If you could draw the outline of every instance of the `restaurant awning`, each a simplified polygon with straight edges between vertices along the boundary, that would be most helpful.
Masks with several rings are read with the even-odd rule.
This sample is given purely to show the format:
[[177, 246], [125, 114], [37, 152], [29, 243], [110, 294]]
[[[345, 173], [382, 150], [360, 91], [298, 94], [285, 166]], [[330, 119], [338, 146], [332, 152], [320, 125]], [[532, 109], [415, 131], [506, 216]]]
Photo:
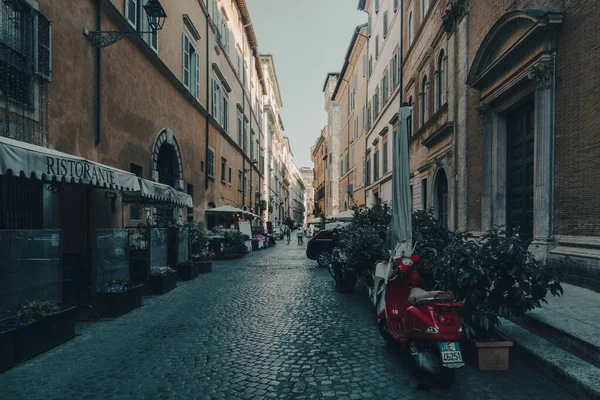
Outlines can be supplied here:
[[5, 137], [0, 137], [0, 174], [5, 174], [10, 170], [15, 177], [22, 174], [27, 178], [58, 182], [87, 184], [105, 188], [110, 188], [125, 191], [135, 191], [140, 190], [138, 179], [134, 174], [101, 164], [80, 157]]
[[333, 220], [334, 219], [338, 221], [352, 221], [354, 218], [354, 214], [355, 214], [353, 210], [348, 210], [346, 211], [345, 211], [333, 216]]
[[124, 203], [162, 204], [172, 204], [184, 207], [193, 208], [193, 200], [191, 196], [187, 194], [177, 190], [170, 186], [156, 182], [140, 178], [138, 178], [140, 190], [129, 193], [123, 194], [123, 199]]
[[243, 210], [232, 206], [226, 205], [210, 209], [205, 210], [206, 213], [219, 214], [237, 214], [248, 215], [257, 218], [261, 218], [261, 217], [248, 211]]

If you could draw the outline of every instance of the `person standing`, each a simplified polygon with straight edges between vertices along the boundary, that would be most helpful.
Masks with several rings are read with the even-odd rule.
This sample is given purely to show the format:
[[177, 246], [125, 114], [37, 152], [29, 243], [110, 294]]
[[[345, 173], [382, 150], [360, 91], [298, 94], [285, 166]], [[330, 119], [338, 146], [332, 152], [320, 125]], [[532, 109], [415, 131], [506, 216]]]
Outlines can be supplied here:
[[302, 227], [299, 227], [298, 230], [297, 234], [298, 242], [299, 246], [301, 244], [303, 244], [303, 231]]
[[286, 232], [287, 240], [287, 244], [290, 244], [291, 236], [291, 228], [288, 226], [286, 226]]

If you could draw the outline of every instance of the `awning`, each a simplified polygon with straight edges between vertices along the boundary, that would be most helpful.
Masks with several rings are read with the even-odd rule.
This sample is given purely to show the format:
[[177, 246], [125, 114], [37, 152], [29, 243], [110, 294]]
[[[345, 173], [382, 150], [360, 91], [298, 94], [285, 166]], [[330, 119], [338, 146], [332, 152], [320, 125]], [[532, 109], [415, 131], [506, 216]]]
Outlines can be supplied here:
[[205, 210], [205, 213], [212, 213], [219, 214], [217, 213], [226, 214], [243, 214], [247, 213], [244, 210], [230, 206], [226, 205], [210, 209]]
[[165, 204], [172, 204], [184, 207], [193, 208], [193, 201], [191, 196], [187, 194], [177, 190], [170, 186], [140, 178], [138, 178], [140, 190], [131, 193], [123, 194], [123, 202], [128, 203]]
[[248, 211], [243, 210], [238, 208], [227, 205], [223, 206], [205, 210], [205, 213], [222, 214], [238, 214], [247, 215], [251, 216], [255, 218], [261, 218], [261, 217]]
[[48, 181], [89, 184], [99, 187], [117, 189], [123, 191], [135, 191], [140, 190], [138, 179], [134, 174], [101, 164], [79, 157], [36, 145], [0, 136], [0, 174], [6, 174], [9, 170], [14, 175], [18, 176], [22, 174], [29, 178]]
[[332, 218], [339, 221], [352, 221], [354, 218], [354, 214], [355, 214], [353, 210], [349, 210], [339, 213]]

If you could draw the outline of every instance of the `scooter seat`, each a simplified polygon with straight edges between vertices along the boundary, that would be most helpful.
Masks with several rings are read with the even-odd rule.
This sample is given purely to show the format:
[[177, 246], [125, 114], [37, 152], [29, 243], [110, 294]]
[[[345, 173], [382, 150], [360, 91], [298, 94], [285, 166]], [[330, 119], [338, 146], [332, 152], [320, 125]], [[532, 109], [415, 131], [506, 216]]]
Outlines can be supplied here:
[[[408, 303], [409, 305], [428, 304], [433, 304], [435, 296], [442, 292], [438, 291], [434, 291], [428, 292], [423, 290], [419, 288], [412, 288], [409, 296]], [[452, 300], [452, 296], [446, 293], [437, 297], [438, 300]]]

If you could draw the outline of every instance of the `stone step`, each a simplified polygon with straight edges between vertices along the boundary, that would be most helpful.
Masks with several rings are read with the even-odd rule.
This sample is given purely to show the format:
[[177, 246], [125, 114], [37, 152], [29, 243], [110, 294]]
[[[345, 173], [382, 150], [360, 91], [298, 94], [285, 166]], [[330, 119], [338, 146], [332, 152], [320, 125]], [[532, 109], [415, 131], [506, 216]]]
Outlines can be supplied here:
[[515, 349], [522, 352], [527, 362], [578, 398], [586, 400], [600, 400], [600, 368], [555, 345], [541, 337], [514, 323], [503, 319], [500, 332], [515, 343]]
[[525, 316], [514, 320], [514, 322], [565, 350], [600, 368], [600, 294], [593, 291], [563, 283], [564, 295], [560, 297], [547, 297], [548, 304], [538, 309], [531, 311]]

